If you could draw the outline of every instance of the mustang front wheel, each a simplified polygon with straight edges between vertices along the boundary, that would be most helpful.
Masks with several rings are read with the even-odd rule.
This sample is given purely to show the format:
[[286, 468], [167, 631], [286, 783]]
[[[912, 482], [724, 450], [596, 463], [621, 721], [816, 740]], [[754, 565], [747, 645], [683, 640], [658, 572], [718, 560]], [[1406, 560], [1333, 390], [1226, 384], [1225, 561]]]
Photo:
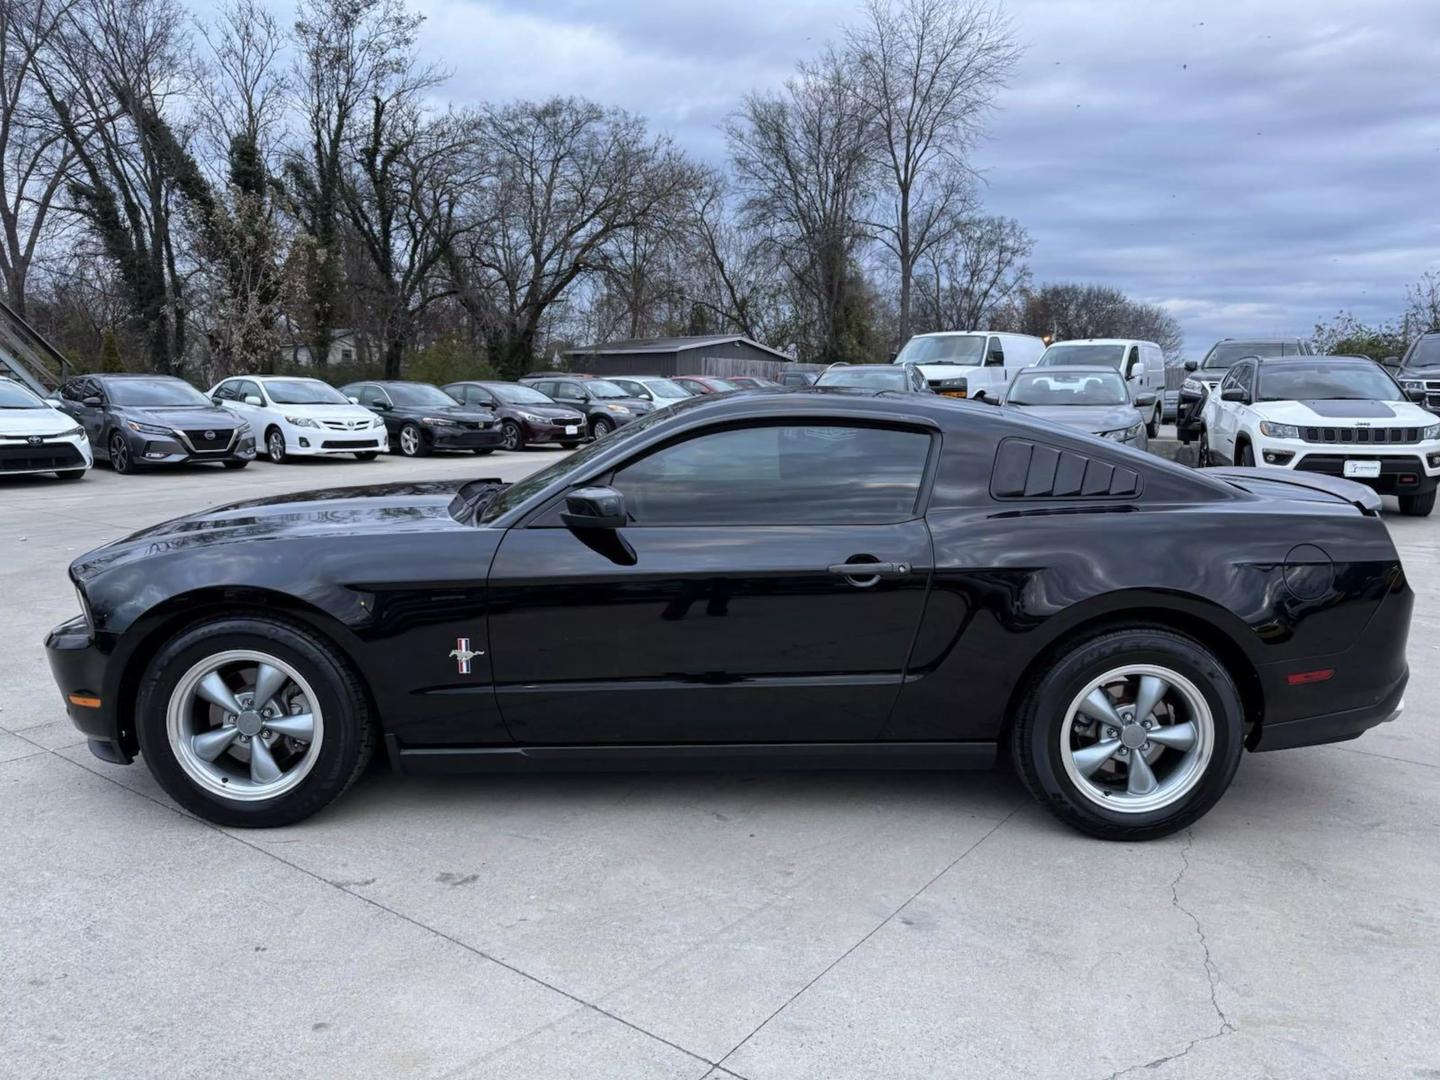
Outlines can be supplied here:
[[186, 630], [161, 649], [146, 674], [136, 706], [142, 756], [157, 780], [176, 801], [207, 820], [229, 826], [273, 826], [296, 822], [323, 808], [351, 784], [371, 756], [375, 735], [364, 693], [343, 658], [331, 646], [294, 623], [261, 617], [220, 619]]
[[1037, 683], [1023, 705], [1012, 730], [1012, 749], [1021, 774], [1033, 794], [1062, 820], [1094, 836], [1111, 839], [1145, 839], [1166, 835], [1192, 824], [1220, 798], [1234, 775], [1243, 747], [1243, 708], [1233, 680], [1218, 658], [1198, 642], [1166, 630], [1135, 628], [1107, 633], [1072, 646]]

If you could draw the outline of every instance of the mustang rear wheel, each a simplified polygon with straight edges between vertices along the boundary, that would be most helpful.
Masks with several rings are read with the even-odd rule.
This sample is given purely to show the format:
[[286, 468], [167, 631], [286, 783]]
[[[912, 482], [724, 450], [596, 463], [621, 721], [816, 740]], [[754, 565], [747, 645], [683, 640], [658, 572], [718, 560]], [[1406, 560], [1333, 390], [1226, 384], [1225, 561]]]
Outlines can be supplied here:
[[1012, 754], [1030, 791], [1058, 818], [1092, 835], [1108, 839], [1149, 839], [1184, 829], [1209, 810], [1229, 786], [1243, 750], [1243, 706], [1231, 676], [1213, 652], [1192, 639], [1162, 629], [1120, 629], [1077, 643], [1061, 654], [1025, 699], [1012, 729]]
[[371, 756], [376, 735], [363, 689], [342, 656], [328, 643], [297, 624], [267, 617], [218, 619], [183, 631], [160, 650], [143, 679], [137, 703], [137, 725], [142, 755], [155, 778], [176, 801], [205, 819], [227, 826], [273, 826], [294, 823], [324, 808], [355, 780]]

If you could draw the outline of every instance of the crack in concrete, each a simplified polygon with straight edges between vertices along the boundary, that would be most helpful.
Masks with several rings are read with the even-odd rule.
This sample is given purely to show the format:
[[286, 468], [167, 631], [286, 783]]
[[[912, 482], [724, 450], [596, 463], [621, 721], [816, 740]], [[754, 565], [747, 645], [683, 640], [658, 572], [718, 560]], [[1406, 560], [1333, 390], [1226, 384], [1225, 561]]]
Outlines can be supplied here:
[[1201, 947], [1210, 995], [1210, 1004], [1219, 1022], [1218, 1030], [1191, 1040], [1182, 1050], [1139, 1064], [1125, 1067], [1108, 1075], [1104, 1080], [1116, 1080], [1123, 1075], [1140, 1070], [1154, 1070], [1172, 1061], [1185, 1057], [1199, 1044], [1225, 1037], [1238, 1029], [1232, 1024], [1218, 1000], [1218, 987], [1221, 976], [1213, 959], [1207, 936], [1199, 917], [1181, 902], [1178, 889], [1180, 884], [1190, 869], [1189, 852], [1193, 846], [1193, 829], [1186, 829], [1186, 843], [1180, 850], [1181, 868], [1170, 884], [1172, 906], [1187, 916], [1192, 922]]

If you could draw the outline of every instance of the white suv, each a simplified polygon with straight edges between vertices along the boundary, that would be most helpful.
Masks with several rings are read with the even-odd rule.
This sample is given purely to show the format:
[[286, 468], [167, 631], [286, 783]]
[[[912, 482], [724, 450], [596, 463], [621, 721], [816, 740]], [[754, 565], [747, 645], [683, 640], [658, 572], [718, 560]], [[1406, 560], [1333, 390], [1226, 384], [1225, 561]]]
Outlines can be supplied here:
[[1201, 435], [1201, 464], [1261, 465], [1317, 472], [1351, 479], [1398, 498], [1402, 513], [1423, 517], [1432, 511], [1440, 478], [1440, 418], [1416, 405], [1390, 374], [1372, 360], [1355, 357], [1298, 357], [1267, 359], [1246, 358], [1234, 364], [1204, 404]]
[[224, 380], [209, 391], [212, 400], [249, 423], [270, 461], [278, 464], [293, 456], [354, 454], [360, 460], [372, 460], [389, 446], [384, 419], [357, 405], [323, 381], [314, 378], [271, 376], [241, 376]]

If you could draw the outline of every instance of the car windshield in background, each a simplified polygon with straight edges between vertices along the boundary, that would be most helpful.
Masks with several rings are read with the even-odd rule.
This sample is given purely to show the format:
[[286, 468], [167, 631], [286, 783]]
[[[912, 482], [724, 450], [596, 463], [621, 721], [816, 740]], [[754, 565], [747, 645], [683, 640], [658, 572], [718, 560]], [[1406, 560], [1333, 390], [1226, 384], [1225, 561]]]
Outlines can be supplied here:
[[603, 380], [587, 380], [585, 384], [595, 398], [603, 399], [630, 398], [632, 395], [613, 383]]
[[177, 379], [158, 378], [154, 379], [120, 379], [107, 382], [105, 388], [112, 404], [122, 406], [150, 407], [155, 406], [211, 406], [212, 402], [192, 386]]
[[501, 401], [508, 404], [555, 404], [554, 400], [547, 395], [533, 388], [519, 384], [508, 384], [504, 385], [486, 384], [486, 388], [497, 398]]
[[392, 384], [384, 387], [394, 404], [402, 406], [437, 407], [452, 407], [460, 403], [434, 386], [423, 384]]
[[1079, 374], [1037, 373], [1023, 373], [1017, 377], [1006, 398], [1006, 404], [1038, 406], [1101, 406], [1126, 404], [1129, 399], [1125, 383], [1118, 373], [1094, 372]]
[[1406, 367], [1423, 368], [1440, 367], [1440, 333], [1423, 337], [1417, 342], [1406, 362]]
[[693, 395], [675, 382], [667, 379], [651, 379], [642, 384], [654, 395], [666, 398], [685, 398]]
[[740, 389], [738, 385], [723, 379], [710, 377], [708, 380], [709, 385], [717, 392], [723, 392], [734, 391]]
[[912, 337], [892, 362], [936, 365], [947, 364], [972, 366], [982, 364], [984, 359], [986, 337], [982, 335], [956, 335], [958, 336]]
[[1260, 401], [1349, 400], [1371, 400], [1394, 401], [1404, 400], [1404, 394], [1389, 375], [1372, 363], [1308, 363], [1304, 364], [1261, 365], [1259, 379]]
[[266, 382], [265, 387], [274, 403], [283, 405], [322, 404], [351, 405], [348, 399], [336, 389], [317, 380], [302, 379], [300, 380], [271, 380]]
[[1118, 369], [1124, 358], [1126, 347], [1122, 345], [1076, 345], [1052, 346], [1046, 350], [1039, 361], [1037, 366], [1108, 366]]
[[43, 409], [48, 407], [43, 401], [19, 384], [0, 379], [0, 409]]
[[1263, 358], [1271, 358], [1297, 354], [1293, 347], [1288, 348], [1284, 342], [1233, 342], [1216, 344], [1204, 361], [1203, 368], [1207, 370], [1225, 370], [1242, 358], [1256, 356]]
[[820, 377], [816, 385], [822, 387], [848, 387], [904, 391], [910, 388], [908, 373], [904, 370], [842, 369], [831, 370]]

